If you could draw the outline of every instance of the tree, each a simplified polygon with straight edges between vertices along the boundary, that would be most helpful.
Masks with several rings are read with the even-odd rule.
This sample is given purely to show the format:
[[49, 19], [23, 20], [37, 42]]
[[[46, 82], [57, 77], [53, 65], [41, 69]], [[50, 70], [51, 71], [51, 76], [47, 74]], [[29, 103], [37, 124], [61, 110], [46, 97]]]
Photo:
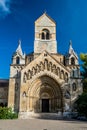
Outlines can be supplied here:
[[84, 93], [80, 96], [79, 97], [77, 101], [76, 100], [77, 107], [76, 107], [79, 114], [79, 115], [84, 116], [86, 116], [87, 118], [87, 93]]
[[76, 108], [78, 112], [79, 115], [86, 116], [87, 118], [87, 54], [85, 54], [81, 53], [80, 55], [80, 59], [81, 59], [83, 63], [82, 66], [82, 72], [81, 72], [83, 80], [82, 79], [83, 83], [83, 93], [84, 94], [80, 95], [75, 104], [76, 104]]
[[83, 92], [86, 93], [87, 93], [87, 54], [85, 54], [81, 53], [80, 55], [80, 59], [81, 59], [83, 63], [82, 66], [82, 72], [81, 72], [83, 80]]

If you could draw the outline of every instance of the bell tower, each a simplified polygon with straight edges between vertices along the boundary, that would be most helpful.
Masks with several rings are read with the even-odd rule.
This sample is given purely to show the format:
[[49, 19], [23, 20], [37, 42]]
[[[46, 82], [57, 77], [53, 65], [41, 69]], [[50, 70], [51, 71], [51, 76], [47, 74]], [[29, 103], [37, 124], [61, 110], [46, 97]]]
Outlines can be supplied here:
[[41, 53], [45, 50], [50, 53], [57, 53], [57, 49], [56, 34], [56, 25], [55, 21], [50, 18], [45, 12], [44, 14], [35, 21], [35, 34], [34, 49], [34, 53]]

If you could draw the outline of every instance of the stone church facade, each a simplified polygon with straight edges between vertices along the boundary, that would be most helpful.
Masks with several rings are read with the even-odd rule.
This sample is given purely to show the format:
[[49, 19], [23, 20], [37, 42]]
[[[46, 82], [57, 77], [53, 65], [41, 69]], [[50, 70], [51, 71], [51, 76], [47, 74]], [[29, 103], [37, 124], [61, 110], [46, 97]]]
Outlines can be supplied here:
[[63, 112], [72, 110], [73, 109], [73, 105], [76, 100], [78, 97], [82, 92], [82, 87], [80, 73], [80, 68], [77, 55], [72, 47], [72, 44], [70, 40], [70, 43], [69, 50], [66, 55], [59, 54], [57, 51], [56, 30], [56, 25], [55, 21], [51, 18], [45, 13], [35, 21], [35, 32], [34, 49], [34, 53], [32, 53], [27, 55], [23, 54], [21, 46], [21, 41], [19, 41], [19, 43], [18, 47], [12, 57], [12, 63], [10, 66], [9, 91], [8, 89], [8, 107], [12, 107], [14, 111], [18, 111], [21, 116], [24, 112], [26, 116], [33, 113], [55, 113], [59, 111]]

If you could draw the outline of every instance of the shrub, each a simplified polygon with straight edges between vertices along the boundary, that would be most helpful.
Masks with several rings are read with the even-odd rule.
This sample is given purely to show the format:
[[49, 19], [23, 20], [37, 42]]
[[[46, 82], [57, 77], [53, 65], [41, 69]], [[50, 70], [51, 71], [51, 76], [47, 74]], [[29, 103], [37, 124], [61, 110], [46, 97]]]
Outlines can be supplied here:
[[13, 112], [11, 108], [4, 107], [0, 107], [0, 119], [14, 119], [18, 118], [18, 114]]

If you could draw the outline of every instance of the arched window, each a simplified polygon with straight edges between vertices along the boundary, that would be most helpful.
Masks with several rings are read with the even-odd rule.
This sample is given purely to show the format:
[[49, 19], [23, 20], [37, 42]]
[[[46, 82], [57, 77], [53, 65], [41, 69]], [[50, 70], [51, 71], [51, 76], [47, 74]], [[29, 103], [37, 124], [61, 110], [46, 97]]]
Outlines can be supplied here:
[[72, 84], [73, 90], [74, 91], [76, 91], [77, 87], [76, 88], [76, 83], [74, 83]]
[[20, 64], [20, 58], [18, 57], [16, 57], [16, 64]]
[[75, 70], [72, 70], [72, 77], [76, 76], [75, 75]]
[[81, 69], [77, 68], [77, 77], [81, 76], [80, 75], [80, 70]]
[[48, 29], [44, 29], [42, 30], [41, 39], [49, 40], [50, 38], [50, 33]]
[[42, 34], [42, 39], [45, 39], [45, 35], [43, 31]]
[[26, 92], [24, 91], [22, 95], [24, 97], [26, 97]]
[[75, 65], [75, 58], [73, 56], [71, 59], [71, 65]]
[[68, 82], [68, 75], [69, 74], [65, 73], [65, 81]]
[[46, 38], [48, 41], [50, 37], [49, 36], [49, 32], [47, 32], [46, 34]]

